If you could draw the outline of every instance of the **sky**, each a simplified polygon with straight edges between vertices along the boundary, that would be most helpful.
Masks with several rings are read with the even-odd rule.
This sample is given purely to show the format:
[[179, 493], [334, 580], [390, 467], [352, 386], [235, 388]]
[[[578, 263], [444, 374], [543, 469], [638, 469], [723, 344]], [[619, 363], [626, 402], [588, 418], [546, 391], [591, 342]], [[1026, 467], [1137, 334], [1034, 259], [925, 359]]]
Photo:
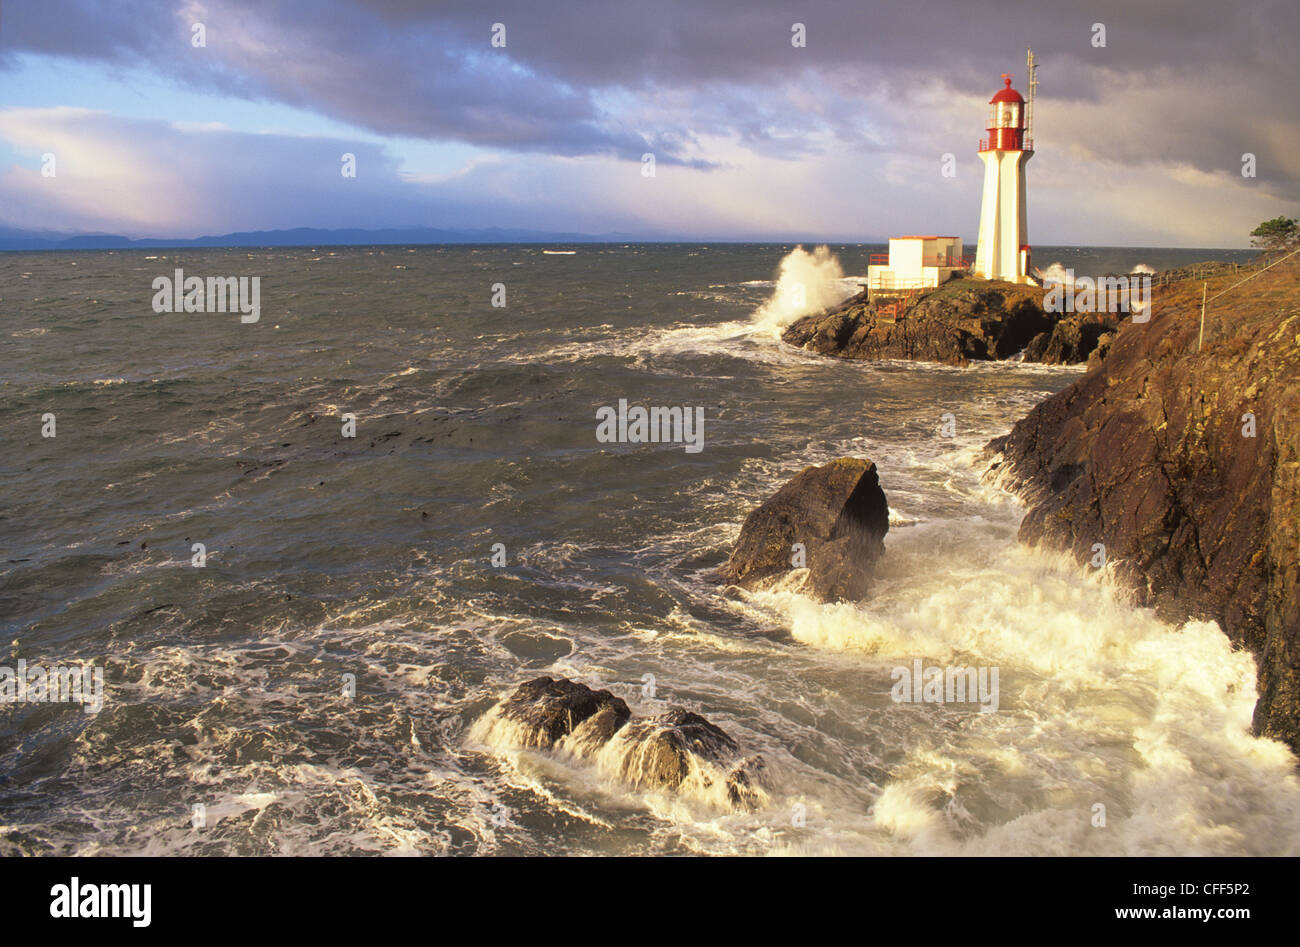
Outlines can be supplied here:
[[[1007, 72], [1025, 93], [1025, 49], [1032, 46], [1040, 64], [1033, 155], [1027, 170], [1030, 239], [1041, 245], [1244, 247], [1260, 220], [1300, 214], [1300, 21], [1294, 0], [1242, 0], [1233, 4], [1163, 0], [914, 0], [885, 2], [729, 0], [416, 2], [409, 0], [0, 0], [0, 228], [167, 238], [298, 227], [518, 228], [667, 239], [876, 241], [895, 234], [976, 235], [983, 168], [976, 154], [991, 97]], [[342, 175], [344, 154], [355, 155], [355, 178]]]

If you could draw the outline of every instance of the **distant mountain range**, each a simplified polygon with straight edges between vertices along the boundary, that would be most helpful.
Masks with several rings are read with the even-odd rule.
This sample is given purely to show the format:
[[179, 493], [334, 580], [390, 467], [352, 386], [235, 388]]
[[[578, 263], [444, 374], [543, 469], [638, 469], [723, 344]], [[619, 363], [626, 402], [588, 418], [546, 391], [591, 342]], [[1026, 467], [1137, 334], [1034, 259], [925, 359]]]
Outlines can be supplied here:
[[0, 251], [31, 250], [143, 249], [148, 248], [377, 245], [561, 242], [571, 243], [639, 242], [674, 239], [665, 237], [648, 238], [643, 235], [612, 233], [598, 235], [495, 228], [464, 230], [413, 227], [369, 230], [356, 228], [331, 230], [310, 228], [245, 232], [190, 238], [146, 238], [136, 239], [110, 234], [69, 234], [0, 228]]

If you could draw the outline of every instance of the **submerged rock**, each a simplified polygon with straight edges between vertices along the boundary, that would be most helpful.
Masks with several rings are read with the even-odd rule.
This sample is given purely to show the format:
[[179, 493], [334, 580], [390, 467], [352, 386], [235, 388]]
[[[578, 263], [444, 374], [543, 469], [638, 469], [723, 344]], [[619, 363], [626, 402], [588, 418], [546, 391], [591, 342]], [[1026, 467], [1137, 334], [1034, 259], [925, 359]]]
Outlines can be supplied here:
[[[865, 459], [841, 458], [821, 467], [808, 467], [747, 516], [732, 555], [718, 573], [722, 581], [749, 589], [764, 588], [793, 569], [808, 568], [808, 587], [812, 594], [825, 601], [856, 601], [866, 596], [873, 568], [884, 548], [883, 539], [888, 530], [888, 505], [874, 463]], [[796, 543], [803, 546], [802, 563]]]
[[733, 765], [726, 778], [725, 785], [729, 801], [737, 808], [749, 810], [757, 809], [766, 801], [770, 785], [763, 757], [755, 755], [746, 757]]
[[652, 717], [635, 720], [619, 733], [619, 741], [629, 749], [623, 756], [621, 776], [632, 785], [676, 789], [689, 774], [694, 758], [716, 762], [735, 755], [739, 747], [726, 733], [699, 715], [675, 706], [665, 713]]
[[598, 691], [571, 680], [542, 677], [521, 685], [488, 713], [476, 728], [479, 738], [520, 748], [560, 749], [576, 757], [591, 760], [634, 788], [678, 792], [688, 792], [720, 800], [735, 808], [750, 809], [760, 806], [767, 795], [766, 765], [760, 756], [742, 757], [739, 745], [724, 731], [697, 713], [676, 706], [653, 717], [634, 718], [625, 702], [605, 690]]
[[690, 779], [696, 781], [699, 789], [707, 792], [720, 780], [730, 805], [742, 808], [753, 808], [759, 804], [765, 789], [765, 764], [760, 756], [740, 758], [739, 747], [727, 733], [699, 715], [678, 706], [654, 717], [634, 720], [618, 734], [616, 744], [620, 778], [632, 785], [641, 788], [677, 790]]
[[1079, 381], [1035, 407], [1007, 436], [989, 443], [997, 458], [990, 473], [1030, 503], [1019, 532], [1022, 541], [1070, 551], [1081, 561], [1090, 561], [1101, 543], [1108, 565], [1141, 603], [1172, 622], [1192, 617], [1216, 621], [1232, 641], [1255, 653], [1259, 696], [1254, 715], [1255, 732], [1281, 739], [1300, 752], [1300, 443], [1300, 272], [1279, 270], [1265, 283], [1241, 288], [1216, 303], [1208, 318], [1204, 350], [1198, 351], [1200, 282], [1173, 284], [1162, 295], [1149, 323], [1124, 322], [1106, 343], [1108, 350]]

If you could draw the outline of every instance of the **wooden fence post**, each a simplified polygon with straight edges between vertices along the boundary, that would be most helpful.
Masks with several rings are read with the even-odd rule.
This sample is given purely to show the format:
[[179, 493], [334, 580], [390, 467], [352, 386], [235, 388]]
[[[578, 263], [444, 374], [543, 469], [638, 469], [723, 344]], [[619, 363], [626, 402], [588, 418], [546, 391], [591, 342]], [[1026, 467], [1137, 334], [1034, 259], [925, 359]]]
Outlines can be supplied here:
[[1198, 340], [1198, 353], [1200, 352], [1203, 344], [1205, 318], [1206, 300], [1208, 285], [1206, 281], [1203, 285], [1203, 294], [1200, 319], [1200, 328]]

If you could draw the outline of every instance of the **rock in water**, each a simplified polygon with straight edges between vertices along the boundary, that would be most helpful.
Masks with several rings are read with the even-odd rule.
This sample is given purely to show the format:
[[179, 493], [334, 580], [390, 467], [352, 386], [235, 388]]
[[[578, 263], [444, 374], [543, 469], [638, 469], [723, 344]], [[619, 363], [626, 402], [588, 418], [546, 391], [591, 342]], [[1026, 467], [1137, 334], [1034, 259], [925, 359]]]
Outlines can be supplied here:
[[778, 577], [800, 567], [795, 544], [803, 545], [810, 592], [824, 601], [855, 601], [865, 597], [875, 562], [884, 551], [883, 539], [888, 529], [888, 507], [874, 463], [865, 459], [841, 458], [821, 467], [808, 467], [747, 516], [734, 552], [718, 573], [724, 582], [749, 589], [764, 588]]
[[693, 757], [715, 762], [735, 755], [738, 747], [726, 733], [699, 715], [676, 706], [664, 714], [634, 721], [619, 734], [619, 741], [629, 748], [622, 758], [622, 777], [633, 786], [676, 789], [689, 774]]
[[640, 789], [694, 793], [739, 809], [757, 809], [766, 798], [767, 782], [765, 763], [760, 756], [741, 757], [739, 746], [726, 732], [694, 712], [676, 706], [655, 717], [634, 718], [625, 702], [606, 690], [597, 691], [574, 681], [541, 677], [521, 685], [476, 724], [476, 736], [483, 741], [522, 748], [559, 749], [579, 758], [595, 761], [621, 780]]
[[[580, 683], [561, 678], [540, 677], [522, 685], [497, 708], [497, 717], [513, 725], [514, 740], [524, 747], [550, 748], [594, 717], [611, 734], [628, 721], [631, 713], [626, 703], [607, 690], [596, 691]], [[592, 729], [587, 726], [584, 736]]]
[[898, 310], [890, 310], [893, 300], [881, 297], [873, 301], [865, 291], [829, 309], [800, 318], [787, 327], [782, 336], [784, 342], [825, 355], [851, 359], [908, 359], [964, 366], [974, 361], [1007, 359], [1022, 351], [1026, 361], [1062, 364], [1086, 361], [1103, 333], [1114, 329], [1120, 317], [1112, 313], [1063, 315], [1044, 309], [1045, 292], [1041, 287], [957, 277], [915, 298], [900, 301]]
[[719, 780], [724, 785], [729, 803], [738, 807], [751, 808], [761, 796], [764, 765], [761, 757], [739, 758], [739, 747], [728, 734], [701, 716], [678, 706], [652, 718], [637, 719], [621, 730], [615, 741], [620, 778], [638, 788], [678, 790], [689, 780], [697, 781], [701, 790], [707, 791]]
[[1020, 529], [1021, 541], [1072, 551], [1080, 561], [1090, 561], [1100, 543], [1118, 578], [1135, 591], [1137, 600], [1173, 622], [1190, 617], [1216, 620], [1231, 640], [1255, 653], [1259, 677], [1254, 722], [1256, 733], [1281, 739], [1300, 751], [1300, 456], [1300, 272], [1280, 270], [1254, 288], [1245, 285], [1216, 303], [1207, 321], [1204, 350], [1198, 351], [1201, 283], [1182, 283], [1165, 290], [1148, 324], [1123, 323], [1085, 377], [1039, 405], [989, 448], [1002, 455], [991, 473], [1031, 505]]

